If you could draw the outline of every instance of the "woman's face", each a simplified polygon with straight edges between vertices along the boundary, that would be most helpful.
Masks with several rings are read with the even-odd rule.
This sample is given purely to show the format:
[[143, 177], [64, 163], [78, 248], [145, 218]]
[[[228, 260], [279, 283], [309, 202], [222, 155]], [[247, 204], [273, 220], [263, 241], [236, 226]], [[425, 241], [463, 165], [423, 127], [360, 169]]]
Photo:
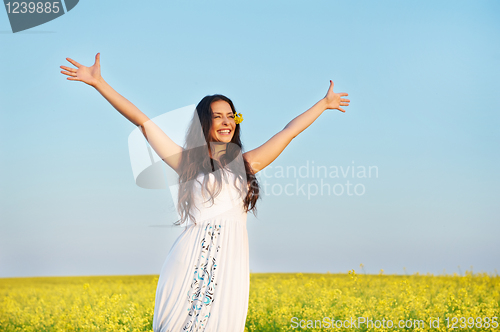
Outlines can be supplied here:
[[227, 101], [219, 100], [212, 103], [211, 106], [213, 113], [212, 121], [211, 136], [214, 140], [227, 143], [231, 142], [232, 137], [233, 137], [236, 124], [234, 118], [234, 114], [232, 111], [231, 107]]

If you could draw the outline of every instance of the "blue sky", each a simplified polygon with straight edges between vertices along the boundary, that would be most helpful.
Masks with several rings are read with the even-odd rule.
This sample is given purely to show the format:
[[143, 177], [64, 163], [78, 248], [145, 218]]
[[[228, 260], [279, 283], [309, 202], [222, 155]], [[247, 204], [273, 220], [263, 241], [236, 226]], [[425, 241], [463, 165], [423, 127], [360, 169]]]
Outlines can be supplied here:
[[[78, 275], [158, 274], [165, 257], [181, 230], [165, 226], [173, 221], [170, 193], [166, 190], [146, 190], [134, 184], [127, 139], [135, 126], [118, 113], [97, 91], [81, 82], [70, 82], [59, 71], [68, 56], [85, 65], [93, 65], [95, 54], [101, 52], [101, 74], [108, 83], [151, 118], [197, 102], [205, 95], [219, 93], [229, 96], [243, 116], [242, 139], [246, 151], [259, 146], [324, 96], [331, 78], [337, 92], [348, 92], [351, 103], [344, 112], [326, 111], [310, 127], [296, 137], [259, 180], [270, 188], [316, 185], [346, 186], [347, 181], [364, 189], [363, 195], [292, 195], [265, 193], [259, 202], [257, 218], [249, 214], [250, 269], [255, 272], [345, 272], [363, 265], [367, 273], [427, 273], [450, 273], [471, 270], [493, 273], [500, 268], [498, 188], [500, 184], [499, 133], [500, 3], [493, 1], [471, 1], [417, 2], [390, 1], [238, 2], [231, 1], [147, 2], [81, 1], [72, 11], [46, 24], [13, 35], [5, 12], [0, 13], [0, 114], [1, 118], [0, 277]], [[378, 177], [303, 178], [271, 176], [280, 168], [314, 165], [329, 167], [377, 167]]]

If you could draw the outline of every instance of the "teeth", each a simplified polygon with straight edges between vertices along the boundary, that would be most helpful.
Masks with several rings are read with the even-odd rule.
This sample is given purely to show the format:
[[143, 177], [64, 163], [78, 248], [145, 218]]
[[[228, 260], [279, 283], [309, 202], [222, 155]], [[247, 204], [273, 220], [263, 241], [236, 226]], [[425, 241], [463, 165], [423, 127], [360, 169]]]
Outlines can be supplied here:
[[228, 133], [231, 131], [229, 130], [220, 130], [217, 132], [224, 133]]

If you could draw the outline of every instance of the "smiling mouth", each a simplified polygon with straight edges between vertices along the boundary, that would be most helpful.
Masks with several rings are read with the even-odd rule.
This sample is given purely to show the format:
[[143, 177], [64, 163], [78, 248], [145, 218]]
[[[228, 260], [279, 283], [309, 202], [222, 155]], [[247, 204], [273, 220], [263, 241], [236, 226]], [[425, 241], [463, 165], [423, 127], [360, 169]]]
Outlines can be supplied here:
[[231, 134], [231, 130], [227, 129], [222, 129], [224, 130], [219, 130], [216, 132], [222, 135], [229, 135]]

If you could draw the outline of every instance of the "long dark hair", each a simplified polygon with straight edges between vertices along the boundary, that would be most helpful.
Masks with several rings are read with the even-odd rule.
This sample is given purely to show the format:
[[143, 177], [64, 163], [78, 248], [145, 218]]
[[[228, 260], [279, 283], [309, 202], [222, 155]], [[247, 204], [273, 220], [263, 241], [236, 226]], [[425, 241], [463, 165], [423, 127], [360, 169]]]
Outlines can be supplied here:
[[[196, 179], [200, 173], [205, 174], [202, 186], [210, 195], [210, 201], [214, 204], [214, 198], [221, 192], [222, 180], [221, 172], [215, 172], [223, 168], [227, 168], [236, 175], [234, 186], [240, 190], [243, 197], [245, 212], [251, 211], [256, 215], [256, 203], [259, 197], [259, 185], [255, 175], [248, 162], [242, 157], [244, 168], [235, 166], [238, 162], [232, 164], [242, 151], [242, 144], [240, 138], [240, 125], [237, 123], [230, 143], [226, 143], [225, 153], [217, 161], [208, 154], [212, 144], [218, 144], [211, 134], [213, 119], [212, 103], [221, 100], [226, 101], [230, 106], [233, 114], [237, 114], [232, 100], [222, 95], [216, 94], [204, 97], [197, 106], [186, 135], [186, 142], [181, 156], [179, 176], [178, 209], [181, 218], [174, 224], [180, 225], [190, 219], [196, 224], [196, 220], [192, 213], [194, 205], [193, 197], [193, 190]], [[216, 193], [212, 192], [209, 187], [209, 174], [214, 174]], [[236, 182], [239, 180], [248, 185], [243, 188], [238, 188]]]

